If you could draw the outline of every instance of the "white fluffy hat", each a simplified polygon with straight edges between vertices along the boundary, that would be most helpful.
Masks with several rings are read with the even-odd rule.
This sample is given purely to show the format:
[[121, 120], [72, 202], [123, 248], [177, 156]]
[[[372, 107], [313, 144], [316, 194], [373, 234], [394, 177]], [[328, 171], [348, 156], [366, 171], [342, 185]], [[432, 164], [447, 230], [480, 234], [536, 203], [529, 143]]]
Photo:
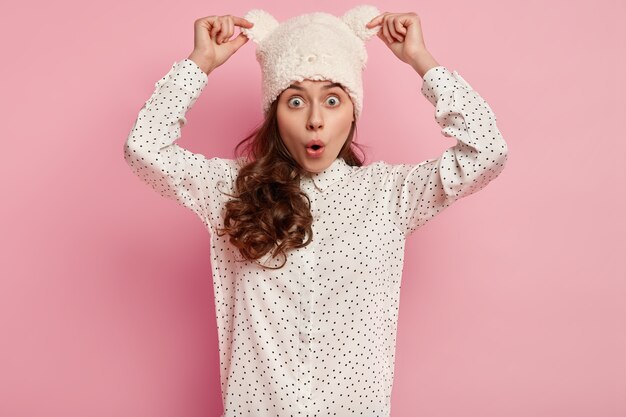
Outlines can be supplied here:
[[341, 18], [321, 11], [297, 16], [280, 23], [269, 13], [260, 9], [251, 9], [243, 17], [255, 25], [251, 28], [241, 28], [242, 32], [257, 44], [256, 57], [262, 69], [262, 108], [265, 115], [278, 95], [294, 81], [313, 80], [328, 80], [342, 84], [352, 99], [355, 109], [355, 119], [360, 116], [363, 100], [362, 75], [367, 59], [365, 41], [378, 32], [379, 26], [369, 29], [365, 25], [380, 13], [376, 7], [368, 5], [361, 5], [348, 10]]

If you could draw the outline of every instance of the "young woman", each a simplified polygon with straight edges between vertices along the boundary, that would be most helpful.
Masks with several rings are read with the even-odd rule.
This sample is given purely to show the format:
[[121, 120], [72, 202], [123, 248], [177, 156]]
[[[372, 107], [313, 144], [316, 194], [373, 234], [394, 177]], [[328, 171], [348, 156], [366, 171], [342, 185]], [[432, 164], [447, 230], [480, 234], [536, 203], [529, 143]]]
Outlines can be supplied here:
[[[196, 212], [210, 233], [212, 266], [219, 340], [224, 416], [389, 416], [400, 289], [406, 237], [458, 199], [482, 189], [502, 171], [507, 158], [507, 146], [496, 125], [496, 117], [487, 103], [458, 73], [438, 64], [426, 48], [417, 13], [381, 13], [374, 7], [365, 5], [352, 8], [339, 18], [322, 12], [301, 15], [280, 23], [264, 10], [253, 9], [244, 16], [210, 16], [196, 20], [194, 49], [187, 59], [174, 63], [140, 111], [124, 147], [125, 158], [135, 174], [161, 194]], [[361, 73], [366, 64], [365, 40], [376, 34], [401, 61], [411, 66], [423, 79], [421, 92], [435, 107], [435, 118], [445, 136], [457, 138], [457, 144], [445, 150], [440, 157], [413, 164], [391, 164], [381, 161], [365, 166], [356, 153], [355, 129], [362, 107]], [[235, 159], [207, 158], [176, 145], [187, 113], [204, 89], [213, 70], [224, 63], [251, 38], [258, 45], [256, 54], [263, 73], [262, 102], [265, 117], [261, 126], [235, 147], [246, 144], [245, 152]], [[232, 40], [235, 27], [242, 32]]]

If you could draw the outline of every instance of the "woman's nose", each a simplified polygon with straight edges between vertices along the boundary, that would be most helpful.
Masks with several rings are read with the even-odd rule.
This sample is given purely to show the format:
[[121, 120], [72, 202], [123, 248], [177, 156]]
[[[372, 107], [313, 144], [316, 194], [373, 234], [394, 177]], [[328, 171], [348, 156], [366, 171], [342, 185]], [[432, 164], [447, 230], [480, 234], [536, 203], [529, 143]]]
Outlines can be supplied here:
[[322, 127], [324, 125], [320, 122], [322, 121], [309, 121], [308, 126], [311, 129], [318, 129]]
[[321, 114], [321, 110], [313, 108], [309, 116], [308, 123], [308, 128], [311, 129], [318, 129], [322, 127], [323, 126], [323, 122]]

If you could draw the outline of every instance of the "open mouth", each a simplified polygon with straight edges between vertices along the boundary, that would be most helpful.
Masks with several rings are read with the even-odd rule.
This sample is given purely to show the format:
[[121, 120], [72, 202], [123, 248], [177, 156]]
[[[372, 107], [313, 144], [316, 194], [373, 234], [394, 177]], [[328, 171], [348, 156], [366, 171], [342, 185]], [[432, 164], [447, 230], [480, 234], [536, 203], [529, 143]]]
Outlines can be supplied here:
[[324, 146], [315, 144], [310, 146], [306, 148], [306, 151], [308, 155], [314, 157], [320, 157], [324, 150]]

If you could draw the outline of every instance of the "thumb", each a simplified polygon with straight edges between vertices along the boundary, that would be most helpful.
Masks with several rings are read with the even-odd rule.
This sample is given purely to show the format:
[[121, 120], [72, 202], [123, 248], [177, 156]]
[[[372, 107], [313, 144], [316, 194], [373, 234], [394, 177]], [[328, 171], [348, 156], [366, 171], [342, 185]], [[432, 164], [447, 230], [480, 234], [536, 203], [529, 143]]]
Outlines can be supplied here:
[[232, 45], [232, 53], [236, 52], [239, 48], [245, 44], [249, 39], [242, 33], [240, 33], [237, 37], [230, 42], [227, 43], [231, 45]]

